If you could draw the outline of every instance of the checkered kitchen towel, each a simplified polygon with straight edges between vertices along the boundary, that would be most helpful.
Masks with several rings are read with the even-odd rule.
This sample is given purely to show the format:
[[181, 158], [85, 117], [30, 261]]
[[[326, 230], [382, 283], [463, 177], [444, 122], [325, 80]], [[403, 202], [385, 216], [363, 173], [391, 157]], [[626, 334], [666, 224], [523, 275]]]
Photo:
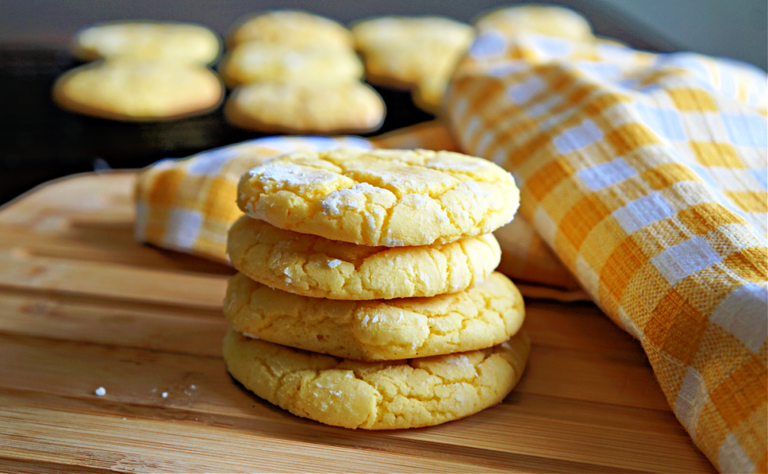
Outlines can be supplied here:
[[510, 35], [499, 30], [482, 30], [454, 75], [445, 109], [463, 150], [493, 160], [513, 173], [521, 190], [521, 212], [559, 256], [594, 300], [616, 323], [641, 341], [668, 401], [694, 441], [721, 472], [766, 472], [768, 305], [766, 74], [746, 65], [689, 54], [650, 54], [596, 39], [572, 41], [528, 33]]

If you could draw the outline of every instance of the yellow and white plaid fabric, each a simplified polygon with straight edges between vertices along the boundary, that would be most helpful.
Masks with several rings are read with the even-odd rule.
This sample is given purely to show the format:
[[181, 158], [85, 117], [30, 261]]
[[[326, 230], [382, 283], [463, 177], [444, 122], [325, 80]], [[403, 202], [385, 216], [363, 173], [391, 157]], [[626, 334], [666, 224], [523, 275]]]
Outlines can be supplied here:
[[513, 173], [521, 190], [521, 212], [608, 316], [642, 343], [670, 405], [695, 442], [721, 472], [766, 472], [766, 444], [768, 377], [768, 254], [766, 228], [768, 216], [766, 94], [766, 74], [746, 65], [689, 54], [650, 54], [596, 39], [577, 41], [527, 33], [506, 36], [499, 29], [482, 31], [456, 72], [445, 103], [449, 121], [464, 151], [493, 160]]
[[242, 213], [236, 205], [237, 183], [243, 173], [269, 159], [287, 152], [303, 150], [319, 151], [344, 147], [373, 148], [367, 140], [354, 137], [270, 137], [257, 139], [201, 153], [186, 159], [178, 160], [169, 159], [159, 161], [141, 173], [136, 182], [134, 199], [136, 206], [135, 235], [137, 240], [173, 250], [189, 253], [227, 263], [226, 242], [228, 228]]

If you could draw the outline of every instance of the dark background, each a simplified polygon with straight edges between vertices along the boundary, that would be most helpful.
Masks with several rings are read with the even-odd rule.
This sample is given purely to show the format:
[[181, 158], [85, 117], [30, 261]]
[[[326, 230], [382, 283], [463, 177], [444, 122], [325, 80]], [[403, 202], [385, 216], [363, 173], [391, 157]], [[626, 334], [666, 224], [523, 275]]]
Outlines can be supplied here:
[[[225, 123], [220, 112], [170, 123], [140, 124], [114, 122], [71, 114], [58, 109], [49, 99], [53, 80], [65, 71], [80, 64], [66, 49], [69, 38], [80, 27], [100, 21], [135, 18], [192, 21], [208, 25], [224, 35], [240, 15], [271, 8], [303, 8], [347, 23], [358, 19], [385, 14], [413, 15], [440, 14], [469, 22], [484, 10], [511, 3], [497, 0], [452, 1], [422, 0], [377, 2], [345, 1], [258, 1], [227, 0], [204, 2], [199, 0], [174, 2], [154, 0], [114, 1], [7, 0], [0, 3], [0, 204], [45, 181], [61, 176], [105, 167], [124, 168], [142, 167], [164, 157], [183, 157], [202, 150], [257, 137], [256, 133], [238, 130]], [[658, 51], [690, 50], [747, 61], [765, 69], [767, 37], [766, 0], [564, 0], [559, 2], [585, 15], [599, 34], [619, 39], [637, 48]], [[412, 105], [409, 93], [379, 88], [388, 106], [387, 120], [379, 133], [432, 118]]]

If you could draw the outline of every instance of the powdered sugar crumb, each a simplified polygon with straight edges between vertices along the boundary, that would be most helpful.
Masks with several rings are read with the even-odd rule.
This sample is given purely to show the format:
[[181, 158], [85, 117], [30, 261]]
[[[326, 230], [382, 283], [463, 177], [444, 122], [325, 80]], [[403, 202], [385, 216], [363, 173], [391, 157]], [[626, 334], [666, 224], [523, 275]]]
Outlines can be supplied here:
[[314, 170], [310, 168], [298, 166], [260, 166], [250, 170], [249, 175], [253, 178], [257, 178], [260, 183], [265, 184], [270, 181], [286, 186], [303, 186], [317, 184], [335, 179], [336, 175], [326, 171]]
[[321, 205], [325, 214], [332, 216], [338, 216], [345, 210], [350, 209], [358, 211], [365, 207], [366, 193], [377, 192], [381, 190], [367, 183], [358, 183], [349, 188], [340, 189], [331, 193], [321, 201]]
[[475, 161], [453, 161], [447, 162], [434, 161], [427, 164], [426, 167], [437, 170], [473, 171], [485, 165], [479, 158]]
[[469, 360], [466, 356], [462, 355], [461, 356], [448, 358], [447, 361], [449, 364], [456, 365], [465, 365], [469, 364]]
[[483, 197], [487, 198], [491, 197], [490, 193], [482, 188], [477, 182], [473, 181], [469, 181], [464, 183], [467, 188], [475, 194]]
[[106, 391], [104, 387], [99, 387], [94, 391], [95, 395], [101, 397], [106, 395]]
[[327, 264], [329, 268], [335, 268], [342, 263], [340, 260], [336, 259], [332, 260], [329, 260]]

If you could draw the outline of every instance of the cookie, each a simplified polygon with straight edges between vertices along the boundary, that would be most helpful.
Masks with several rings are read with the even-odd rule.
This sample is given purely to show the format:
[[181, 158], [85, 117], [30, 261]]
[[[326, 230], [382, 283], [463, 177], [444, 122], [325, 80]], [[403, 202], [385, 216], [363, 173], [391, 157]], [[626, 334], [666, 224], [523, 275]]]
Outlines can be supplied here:
[[591, 27], [587, 20], [572, 10], [556, 6], [532, 5], [523, 5], [525, 6], [505, 7], [483, 15], [474, 23], [480, 32], [494, 30], [508, 36], [523, 33], [533, 33], [559, 37], [572, 40], [593, 40], [593, 35]]
[[461, 291], [486, 278], [500, 262], [501, 250], [492, 234], [474, 237], [442, 245], [398, 248], [363, 246], [326, 239], [322, 237], [279, 229], [266, 222], [243, 216], [229, 229], [227, 250], [233, 266], [253, 279], [268, 286], [304, 296], [345, 300], [361, 300], [432, 296], [443, 293]]
[[313, 48], [298, 49], [287, 45], [258, 41], [253, 41], [238, 45], [225, 57], [219, 69], [227, 85], [231, 87], [252, 82], [267, 81], [287, 81], [294, 80], [319, 83], [330, 83], [360, 79], [363, 74], [363, 66], [353, 50]]
[[354, 46], [351, 32], [345, 27], [337, 22], [327, 18], [304, 11], [296, 10], [278, 10], [255, 15], [241, 21], [238, 26], [234, 28], [228, 38], [227, 43], [230, 48], [242, 43], [250, 41], [262, 41], [282, 44], [298, 48], [319, 47], [325, 48], [350, 49]]
[[275, 82], [271, 81], [254, 83], [238, 87], [227, 101], [225, 112], [227, 119], [236, 126], [261, 132], [334, 134], [343, 133], [364, 133], [373, 131], [380, 127], [384, 119], [385, 111], [384, 102], [375, 90], [363, 83], [355, 80], [332, 83], [319, 83], [299, 81]]
[[441, 17], [382, 17], [357, 23], [352, 29], [356, 46], [363, 56], [365, 62], [366, 78], [372, 83], [396, 87], [412, 88], [432, 76], [439, 76], [447, 83], [453, 69], [461, 55], [465, 52], [474, 37], [474, 29], [469, 25]]
[[137, 61], [125, 59], [114, 59], [92, 63], [73, 69], [58, 79], [54, 86], [53, 97], [60, 106], [71, 111], [104, 118], [131, 121], [171, 120], [212, 111], [221, 103], [223, 96], [223, 87], [218, 77], [206, 67], [156, 61]]
[[523, 299], [516, 287], [502, 274], [494, 273], [468, 290], [426, 298], [399, 298], [388, 300], [342, 301], [302, 296], [274, 289], [256, 282], [240, 272], [229, 281], [224, 306], [224, 314], [231, 325], [237, 330], [267, 341], [302, 349], [357, 360], [394, 360], [445, 354], [481, 349], [499, 344], [515, 334], [521, 327], [524, 317]]
[[224, 360], [232, 376], [258, 396], [296, 415], [331, 425], [355, 429], [401, 429], [434, 425], [465, 417], [500, 403], [515, 386], [523, 373], [530, 349], [530, 339], [523, 330], [508, 341], [488, 349], [441, 356], [389, 362], [359, 362], [298, 350], [247, 337], [230, 328], [223, 342]]
[[73, 38], [72, 45], [73, 52], [82, 59], [88, 61], [105, 58], [130, 57], [139, 60], [171, 60], [185, 63], [205, 65], [213, 62], [220, 55], [221, 43], [218, 36], [212, 30], [200, 25], [186, 23], [139, 21], [109, 23], [88, 27], [76, 33]]
[[241, 210], [255, 218], [264, 220], [279, 228], [362, 245], [395, 247], [440, 244], [489, 233], [512, 220], [519, 203], [519, 192], [511, 175], [490, 161], [453, 152], [422, 150], [358, 150], [346, 149], [318, 153], [300, 152], [285, 155], [253, 169], [243, 175], [238, 186], [238, 204]]
[[[421, 109], [439, 116], [442, 112], [442, 105], [456, 62], [448, 64], [444, 64], [442, 71], [436, 71], [433, 75], [422, 78], [412, 89], [412, 98], [414, 103]], [[460, 59], [457, 56], [456, 60]]]

